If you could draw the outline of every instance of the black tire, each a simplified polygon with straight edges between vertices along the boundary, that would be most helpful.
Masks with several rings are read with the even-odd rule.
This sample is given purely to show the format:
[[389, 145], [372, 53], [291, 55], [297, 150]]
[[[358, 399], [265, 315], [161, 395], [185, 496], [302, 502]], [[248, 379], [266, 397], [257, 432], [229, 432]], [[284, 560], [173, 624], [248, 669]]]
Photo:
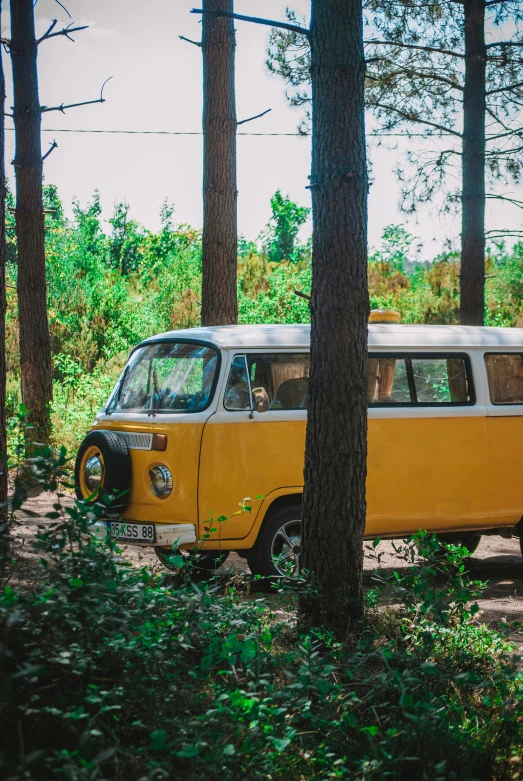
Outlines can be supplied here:
[[229, 556], [229, 551], [196, 551], [174, 550], [155, 546], [154, 550], [159, 561], [170, 571], [178, 574], [182, 574], [179, 569], [172, 560], [173, 555], [182, 554], [192, 566], [187, 570], [192, 580], [205, 580], [211, 577], [219, 567], [223, 565]]
[[[80, 446], [75, 463], [75, 487], [77, 498], [94, 503], [100, 499], [106, 504], [111, 496], [110, 508], [116, 512], [122, 512], [129, 503], [129, 496], [132, 483], [132, 470], [130, 454], [125, 440], [115, 432], [109, 431], [96, 430], [89, 433]], [[100, 488], [96, 491], [89, 494], [85, 486], [85, 478], [82, 478], [81, 471], [85, 466], [84, 462], [87, 452], [97, 450], [103, 463], [103, 473]]]
[[[301, 501], [278, 508], [268, 514], [263, 523], [254, 547], [246, 553], [249, 567], [253, 575], [260, 575], [264, 577], [285, 577], [292, 578], [299, 574], [300, 568], [301, 522]], [[281, 536], [281, 531], [286, 527], [287, 537], [292, 544], [292, 548]], [[281, 555], [282, 559], [279, 564], [274, 562], [273, 555]]]
[[458, 533], [438, 534], [436, 535], [437, 539], [442, 543], [462, 546], [468, 549], [470, 556], [472, 556], [479, 546], [481, 539], [481, 534], [470, 532], [456, 532]]

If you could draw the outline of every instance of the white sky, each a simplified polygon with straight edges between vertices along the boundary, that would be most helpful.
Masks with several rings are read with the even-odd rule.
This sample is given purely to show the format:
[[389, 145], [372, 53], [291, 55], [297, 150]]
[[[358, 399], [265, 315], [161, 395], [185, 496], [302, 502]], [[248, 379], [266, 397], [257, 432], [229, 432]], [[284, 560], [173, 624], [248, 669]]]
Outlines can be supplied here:
[[[89, 24], [89, 30], [75, 34], [75, 44], [61, 37], [44, 42], [39, 49], [40, 103], [48, 106], [97, 98], [104, 79], [113, 76], [105, 91], [106, 103], [44, 115], [43, 128], [59, 129], [148, 130], [201, 131], [202, 57], [199, 48], [179, 40], [179, 34], [199, 41], [201, 33], [200, 17], [189, 13], [199, 0], [64, 0], [75, 24]], [[113, 135], [44, 133], [43, 150], [55, 137], [59, 146], [45, 162], [45, 181], [56, 184], [68, 211], [73, 197], [85, 204], [98, 187], [107, 219], [116, 200], [128, 200], [133, 217], [154, 231], [159, 225], [158, 209], [165, 198], [175, 204], [175, 220], [199, 227], [202, 221], [201, 188], [202, 136]], [[302, 205], [310, 205], [309, 191], [305, 189], [310, 168], [310, 140], [306, 138], [264, 137], [242, 137], [238, 138], [239, 229], [248, 239], [255, 239], [270, 217], [270, 197], [278, 188]], [[270, 114], [241, 128], [246, 131], [294, 133], [301, 113], [287, 107], [283, 82], [268, 73], [265, 64], [269, 28], [237, 21], [237, 104], [238, 120], [272, 109]], [[441, 249], [446, 239], [456, 239], [459, 231], [459, 217], [441, 217], [427, 209], [408, 219], [397, 211], [399, 189], [392, 170], [401, 156], [401, 147], [394, 151], [370, 142], [373, 180], [369, 203], [369, 243], [376, 247], [385, 224], [402, 223], [424, 242], [423, 256], [428, 257]], [[285, 3], [280, 0], [235, 0], [236, 12], [283, 20]], [[52, 19], [58, 18], [60, 28], [70, 21], [55, 0], [40, 0], [36, 6], [37, 32], [43, 33]], [[489, 211], [489, 227], [521, 227], [517, 208], [495, 204], [496, 211]], [[308, 14], [309, 0], [287, 2], [302, 14]], [[13, 132], [7, 131], [7, 170], [13, 155]], [[8, 107], [11, 102], [9, 61], [4, 53], [8, 84]], [[8, 35], [9, 18], [3, 20], [4, 33]], [[503, 188], [517, 196], [517, 187]]]

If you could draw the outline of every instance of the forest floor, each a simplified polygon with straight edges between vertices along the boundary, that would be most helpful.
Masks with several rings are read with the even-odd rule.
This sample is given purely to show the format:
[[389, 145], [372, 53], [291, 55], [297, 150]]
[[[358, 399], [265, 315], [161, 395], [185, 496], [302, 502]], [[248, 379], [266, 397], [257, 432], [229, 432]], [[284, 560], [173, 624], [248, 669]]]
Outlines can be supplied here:
[[[469, 561], [469, 570], [472, 577], [489, 583], [478, 603], [482, 611], [482, 619], [490, 623], [497, 624], [503, 620], [515, 621], [523, 617], [523, 562], [518, 538], [507, 539], [497, 536], [483, 536], [479, 547]], [[37, 554], [31, 548], [31, 542], [35, 537], [37, 524], [46, 523], [45, 515], [52, 510], [56, 497], [49, 494], [42, 494], [29, 499], [25, 506], [30, 515], [20, 511], [14, 529], [16, 566], [12, 571], [13, 577], [21, 580], [34, 579], [34, 571], [37, 561]], [[138, 566], [147, 566], [158, 571], [164, 570], [152, 549], [128, 546], [123, 548], [125, 557]], [[381, 561], [380, 565], [381, 571], [390, 572], [408, 564], [396, 558], [391, 542], [380, 542]], [[370, 543], [365, 543], [364, 584], [366, 588], [372, 587], [377, 565], [374, 552]], [[249, 573], [247, 562], [232, 552], [223, 568], [232, 576], [240, 572]], [[281, 603], [275, 612], [287, 612]], [[61, 500], [63, 505], [73, 500], [66, 497]], [[33, 513], [39, 514], [37, 519]]]

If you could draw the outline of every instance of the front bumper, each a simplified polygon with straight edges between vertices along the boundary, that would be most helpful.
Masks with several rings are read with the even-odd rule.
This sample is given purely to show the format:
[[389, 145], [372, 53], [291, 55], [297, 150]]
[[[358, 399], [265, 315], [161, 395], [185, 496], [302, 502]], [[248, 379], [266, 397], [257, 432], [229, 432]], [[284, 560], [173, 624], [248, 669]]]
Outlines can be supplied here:
[[[132, 545], [142, 547], [150, 547], [155, 546], [172, 548], [175, 545], [184, 545], [196, 542], [196, 529], [194, 524], [153, 524], [156, 532], [156, 542], [138, 542], [128, 539], [124, 540], [120, 539], [116, 541], [120, 544]], [[90, 526], [90, 530], [93, 535], [102, 541], [106, 539], [108, 532], [108, 522], [97, 521]]]

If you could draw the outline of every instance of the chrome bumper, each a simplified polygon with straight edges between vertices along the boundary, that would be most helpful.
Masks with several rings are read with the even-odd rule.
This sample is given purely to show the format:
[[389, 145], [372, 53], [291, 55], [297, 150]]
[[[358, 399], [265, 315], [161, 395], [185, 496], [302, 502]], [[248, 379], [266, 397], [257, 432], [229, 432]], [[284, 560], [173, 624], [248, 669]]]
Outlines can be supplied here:
[[[173, 547], [174, 544], [178, 545], [182, 545], [196, 542], [196, 529], [194, 524], [153, 524], [156, 532], [156, 543], [144, 542], [135, 542], [131, 540], [117, 540], [119, 544], [126, 545], [132, 545], [142, 547], [151, 547], [155, 546], [164, 547]], [[102, 541], [106, 539], [108, 533], [107, 522], [98, 521], [89, 526], [91, 534]], [[137, 521], [137, 523], [150, 523], [145, 521]]]

